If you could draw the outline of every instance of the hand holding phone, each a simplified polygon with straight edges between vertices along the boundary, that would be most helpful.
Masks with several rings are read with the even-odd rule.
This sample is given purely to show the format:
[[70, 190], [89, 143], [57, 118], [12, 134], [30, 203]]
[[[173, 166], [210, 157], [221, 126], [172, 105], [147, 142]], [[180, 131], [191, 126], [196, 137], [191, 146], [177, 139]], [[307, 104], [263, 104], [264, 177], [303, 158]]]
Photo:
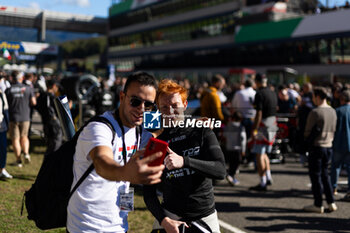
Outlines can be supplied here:
[[181, 224], [179, 227], [179, 233], [185, 233], [185, 224]]
[[150, 138], [146, 147], [146, 149], [144, 155], [146, 157], [153, 154], [157, 152], [162, 152], [162, 156], [149, 163], [149, 166], [158, 166], [162, 164], [163, 164], [164, 159], [167, 151], [168, 145], [168, 143], [164, 141], [154, 138]]

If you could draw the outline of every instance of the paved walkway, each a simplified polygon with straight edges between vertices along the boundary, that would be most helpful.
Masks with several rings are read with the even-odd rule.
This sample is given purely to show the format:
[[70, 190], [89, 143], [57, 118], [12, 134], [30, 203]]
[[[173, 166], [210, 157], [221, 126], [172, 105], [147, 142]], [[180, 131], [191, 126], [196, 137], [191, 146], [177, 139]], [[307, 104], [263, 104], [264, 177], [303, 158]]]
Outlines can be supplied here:
[[[257, 184], [259, 180], [258, 175], [250, 168], [240, 167], [241, 171], [237, 176], [241, 183], [240, 185], [233, 187], [228, 185], [226, 181], [221, 181], [215, 186], [216, 206], [218, 211], [219, 219], [223, 221], [222, 228], [230, 229], [225, 223], [235, 227], [224, 232], [257, 232], [350, 232], [350, 202], [339, 201], [345, 195], [347, 179], [345, 176], [340, 177], [340, 193], [335, 197], [338, 211], [330, 213], [325, 210], [325, 214], [309, 213], [302, 211], [303, 206], [313, 204], [313, 200], [310, 181], [308, 175], [308, 170], [295, 160], [296, 158], [287, 157], [286, 164], [273, 164], [271, 169], [274, 182], [266, 192], [249, 191], [248, 188]], [[325, 208], [327, 208], [326, 202], [324, 201]]]

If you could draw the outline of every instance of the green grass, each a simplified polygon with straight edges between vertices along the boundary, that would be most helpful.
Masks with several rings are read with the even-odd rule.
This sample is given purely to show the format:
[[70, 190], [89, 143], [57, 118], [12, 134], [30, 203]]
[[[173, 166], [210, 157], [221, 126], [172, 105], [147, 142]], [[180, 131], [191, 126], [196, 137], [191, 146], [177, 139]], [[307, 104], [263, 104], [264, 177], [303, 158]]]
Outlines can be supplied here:
[[[31, 153], [32, 160], [29, 165], [25, 164], [22, 168], [14, 167], [15, 157], [9, 145], [8, 147], [7, 162], [6, 170], [15, 178], [6, 181], [0, 180], [0, 232], [13, 233], [20, 233], [24, 232], [26, 233], [43, 232], [35, 226], [34, 222], [28, 220], [26, 211], [25, 209], [22, 217], [20, 211], [21, 213], [22, 200], [24, 192], [29, 189], [34, 181], [43, 159], [43, 155], [45, 151], [45, 144], [38, 136], [31, 136]], [[136, 189], [135, 202], [135, 210], [129, 214], [129, 232], [138, 232], [136, 233], [150, 232], [153, 224], [153, 218], [151, 214], [147, 209], [142, 198], [141, 190]], [[66, 232], [64, 227], [60, 229], [50, 230], [45, 232], [52, 232], [62, 233]]]

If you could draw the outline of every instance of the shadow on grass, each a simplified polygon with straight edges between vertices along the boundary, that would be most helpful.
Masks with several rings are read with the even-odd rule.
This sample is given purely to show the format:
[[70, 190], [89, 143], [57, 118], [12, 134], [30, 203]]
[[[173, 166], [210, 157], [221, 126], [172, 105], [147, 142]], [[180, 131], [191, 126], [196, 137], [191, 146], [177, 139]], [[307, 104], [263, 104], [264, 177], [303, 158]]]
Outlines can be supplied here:
[[6, 182], [10, 181], [10, 179], [2, 178], [0, 178], [0, 182]]
[[35, 181], [36, 177], [36, 175], [14, 175], [13, 178], [16, 179], [31, 181]]
[[22, 180], [27, 181], [35, 181], [35, 180], [37, 176], [37, 175], [20, 174], [13, 174], [12, 173], [13, 177], [12, 179], [8, 179], [0, 178], [0, 181], [8, 181], [14, 179]]
[[147, 207], [135, 207], [134, 210], [137, 211], [148, 211]]

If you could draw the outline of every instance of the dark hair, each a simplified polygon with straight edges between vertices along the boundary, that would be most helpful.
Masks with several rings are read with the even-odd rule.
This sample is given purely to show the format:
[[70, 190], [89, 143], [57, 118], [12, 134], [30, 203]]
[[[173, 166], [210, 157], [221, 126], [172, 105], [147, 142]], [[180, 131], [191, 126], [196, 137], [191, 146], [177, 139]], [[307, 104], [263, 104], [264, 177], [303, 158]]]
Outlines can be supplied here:
[[241, 121], [243, 118], [243, 116], [241, 112], [239, 111], [235, 111], [232, 116], [232, 119], [235, 121]]
[[17, 70], [15, 70], [11, 72], [11, 76], [15, 79], [16, 77], [19, 73]]
[[347, 103], [350, 102], [350, 90], [345, 90], [341, 92], [340, 97], [343, 101]]
[[5, 78], [6, 78], [6, 74], [1, 68], [0, 73], [0, 79]]
[[54, 79], [49, 79], [47, 80], [46, 81], [46, 85], [48, 89], [52, 88], [54, 85], [58, 85], [58, 82]]
[[246, 88], [251, 87], [254, 85], [254, 81], [250, 78], [249, 78], [245, 81], [244, 85]]
[[261, 83], [262, 83], [264, 79], [267, 80], [267, 78], [264, 74], [258, 73], [255, 75], [255, 81]]
[[24, 78], [27, 80], [31, 78], [33, 78], [33, 74], [31, 73], [25, 73]]
[[315, 87], [313, 92], [315, 97], [317, 96], [321, 97], [319, 98], [323, 100], [326, 99], [328, 97], [328, 93], [326, 89], [323, 87]]
[[131, 83], [136, 82], [137, 82], [142, 85], [147, 86], [153, 86], [157, 91], [157, 83], [155, 77], [145, 72], [143, 72], [139, 71], [139, 72], [132, 73], [132, 74], [128, 76], [127, 80], [124, 87], [124, 93], [126, 93]]
[[212, 78], [211, 80], [211, 84], [214, 84], [220, 81], [220, 82], [225, 78], [223, 76], [219, 74], [215, 74]]
[[279, 85], [278, 89], [279, 91], [287, 88], [288, 87], [284, 84], [280, 84], [282, 85]]

